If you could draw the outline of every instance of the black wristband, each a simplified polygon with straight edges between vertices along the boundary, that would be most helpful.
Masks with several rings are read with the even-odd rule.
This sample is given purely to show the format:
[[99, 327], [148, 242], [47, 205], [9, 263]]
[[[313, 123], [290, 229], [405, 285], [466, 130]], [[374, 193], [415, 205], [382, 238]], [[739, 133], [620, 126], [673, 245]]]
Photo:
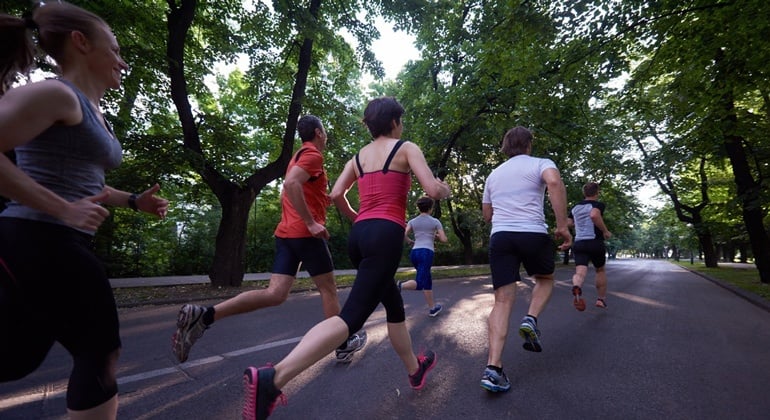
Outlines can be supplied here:
[[136, 201], [138, 197], [138, 195], [134, 193], [131, 193], [128, 199], [128, 207], [135, 211], [138, 211], [138, 209]]

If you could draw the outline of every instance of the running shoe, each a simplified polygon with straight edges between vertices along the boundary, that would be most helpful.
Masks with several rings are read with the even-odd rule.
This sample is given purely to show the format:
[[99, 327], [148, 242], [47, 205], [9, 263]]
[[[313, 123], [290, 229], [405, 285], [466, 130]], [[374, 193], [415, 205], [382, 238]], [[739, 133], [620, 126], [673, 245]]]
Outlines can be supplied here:
[[433, 308], [429, 310], [429, 315], [430, 317], [434, 317], [438, 315], [441, 311], [442, 310], [442, 306], [443, 305], [437, 304]]
[[481, 381], [481, 387], [491, 392], [504, 392], [509, 390], [511, 386], [510, 381], [502, 370], [499, 374], [493, 369], [486, 367], [484, 371]]
[[242, 414], [242, 420], [261, 420], [265, 419], [273, 413], [277, 403], [286, 406], [286, 398], [279, 389], [276, 388], [273, 381], [275, 374], [275, 369], [269, 364], [260, 368], [248, 367], [244, 372], [243, 377], [244, 399]]
[[177, 321], [177, 329], [172, 338], [172, 351], [179, 362], [182, 363], [187, 360], [192, 346], [203, 334], [209, 327], [203, 323], [203, 315], [207, 308], [201, 306], [190, 304], [186, 304], [179, 310]]
[[353, 355], [364, 347], [367, 341], [367, 334], [365, 330], [361, 330], [348, 338], [344, 349], [335, 349], [337, 363], [349, 363], [352, 361]]
[[607, 305], [604, 299], [602, 298], [597, 298], [595, 305], [597, 307], [605, 309], [607, 308]]
[[572, 292], [574, 299], [573, 304], [575, 308], [579, 311], [583, 311], [587, 308], [584, 300], [582, 297], [582, 290], [580, 286], [573, 286]]
[[428, 351], [418, 356], [417, 357], [419, 367], [416, 373], [408, 376], [411, 387], [416, 390], [421, 390], [424, 386], [427, 373], [434, 367], [437, 359], [435, 353], [429, 350]]
[[538, 352], [542, 352], [542, 346], [540, 340], [540, 331], [536, 327], [535, 321], [531, 317], [527, 316], [523, 318], [523, 319], [519, 329], [519, 335], [526, 341], [523, 344], [523, 348], [529, 351]]

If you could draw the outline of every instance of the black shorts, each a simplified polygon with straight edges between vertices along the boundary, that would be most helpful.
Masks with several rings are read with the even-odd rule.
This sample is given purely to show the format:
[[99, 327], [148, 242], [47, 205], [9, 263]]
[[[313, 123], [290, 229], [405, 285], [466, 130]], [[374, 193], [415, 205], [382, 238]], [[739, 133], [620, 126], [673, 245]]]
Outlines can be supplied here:
[[332, 258], [326, 240], [312, 237], [306, 238], [283, 238], [275, 237], [275, 257], [272, 270], [273, 273], [296, 276], [301, 264], [303, 269], [307, 271], [311, 277], [332, 272], [334, 269]]
[[604, 241], [599, 239], [595, 239], [591, 240], [582, 240], [574, 242], [572, 249], [576, 266], [588, 266], [589, 261], [593, 264], [595, 268], [602, 268], [606, 263], [606, 249]]
[[555, 250], [554, 243], [550, 236], [544, 233], [520, 232], [511, 232], [501, 231], [493, 234], [490, 239], [489, 252], [490, 268], [494, 289], [510, 284], [520, 280], [519, 270], [522, 263], [528, 275], [548, 275], [553, 273], [555, 268], [554, 257]]
[[101, 359], [121, 346], [118, 315], [112, 289], [101, 261], [94, 255], [91, 236], [62, 225], [11, 218], [0, 218], [0, 337], [4, 338], [0, 350], [0, 380], [7, 380], [4, 375], [23, 374], [35, 369], [43, 360], [56, 340], [74, 356]]

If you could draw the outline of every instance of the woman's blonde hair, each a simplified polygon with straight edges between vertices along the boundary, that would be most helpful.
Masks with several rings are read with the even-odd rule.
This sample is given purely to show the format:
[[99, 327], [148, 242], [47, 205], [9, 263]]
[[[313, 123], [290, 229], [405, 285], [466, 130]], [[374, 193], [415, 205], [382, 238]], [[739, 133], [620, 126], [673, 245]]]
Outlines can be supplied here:
[[5, 93], [16, 80], [19, 75], [27, 75], [34, 67], [37, 48], [52, 58], [60, 65], [65, 61], [64, 53], [67, 40], [70, 34], [74, 31], [82, 32], [87, 38], [93, 39], [101, 28], [109, 26], [99, 16], [79, 7], [63, 1], [47, 3], [40, 2], [30, 15], [22, 18], [0, 13], [0, 38], [4, 40], [0, 46], [0, 94]]

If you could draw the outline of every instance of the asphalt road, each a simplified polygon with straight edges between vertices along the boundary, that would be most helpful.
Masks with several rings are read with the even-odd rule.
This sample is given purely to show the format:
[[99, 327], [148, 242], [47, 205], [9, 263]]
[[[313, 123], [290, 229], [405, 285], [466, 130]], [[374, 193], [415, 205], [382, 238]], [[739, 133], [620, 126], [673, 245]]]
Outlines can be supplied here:
[[[701, 277], [664, 261], [616, 260], [607, 265], [610, 287], [607, 311], [593, 307], [593, 279], [590, 273], [584, 291], [589, 309], [581, 313], [572, 309], [570, 289], [571, 269], [559, 269], [553, 298], [539, 321], [544, 348], [542, 354], [524, 351], [517, 333], [518, 321], [525, 313], [532, 285], [529, 279], [521, 282], [504, 357], [505, 369], [514, 386], [508, 393], [490, 394], [478, 385], [486, 359], [486, 320], [493, 300], [488, 277], [442, 280], [434, 282], [435, 297], [446, 308], [437, 318], [428, 318], [421, 292], [404, 292], [410, 330], [416, 349], [430, 348], [438, 353], [438, 365], [429, 375], [426, 387], [417, 393], [409, 388], [404, 369], [387, 340], [384, 310], [378, 309], [366, 324], [370, 342], [350, 365], [337, 365], [330, 354], [283, 389], [289, 405], [277, 407], [271, 419], [473, 419], [506, 418], [549, 419], [770, 419], [770, 313]], [[242, 394], [241, 377], [244, 367], [279, 360], [322, 315], [317, 293], [294, 294], [284, 305], [220, 321], [197, 342], [187, 363], [176, 365], [169, 348], [178, 305], [135, 308], [121, 310], [123, 349], [119, 366], [120, 398], [119, 419], [240, 419]], [[67, 353], [57, 345], [37, 372], [18, 382], [0, 384], [0, 419], [66, 419], [64, 394], [71, 365]], [[347, 290], [340, 290], [341, 299], [347, 298]]]

